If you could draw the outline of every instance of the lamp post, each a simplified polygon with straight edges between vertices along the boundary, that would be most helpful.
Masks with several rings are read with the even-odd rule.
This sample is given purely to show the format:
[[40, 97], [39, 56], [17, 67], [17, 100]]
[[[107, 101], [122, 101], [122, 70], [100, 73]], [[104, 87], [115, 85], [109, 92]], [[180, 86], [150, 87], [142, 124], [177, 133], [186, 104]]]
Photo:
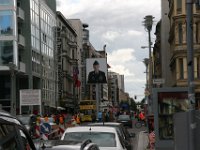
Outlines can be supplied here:
[[[144, 102], [145, 106], [144, 104], [145, 108], [145, 116], [148, 116], [147, 115], [148, 113], [148, 100], [149, 102], [148, 97], [149, 96], [147, 91], [148, 87], [148, 71], [149, 59], [147, 58], [146, 57], [143, 61], [144, 64], [146, 68], [145, 74], [146, 72], [146, 80], [145, 93], [145, 104]], [[147, 118], [147, 117], [146, 118], [146, 121], [148, 121]], [[147, 124], [147, 129], [148, 127], [148, 123]]]
[[[149, 59], [147, 58], [146, 57], [143, 61], [144, 64], [146, 68], [145, 74], [146, 72], [146, 84], [145, 89], [146, 87], [145, 91], [148, 87], [148, 71]], [[146, 95], [145, 94], [145, 96], [146, 96]], [[147, 100], [147, 99], [146, 98], [146, 100]]]
[[[144, 24], [144, 26], [148, 33], [148, 38], [149, 46], [148, 44], [149, 52], [149, 78], [148, 89], [151, 94], [152, 86], [152, 64], [151, 49], [151, 44], [152, 46], [151, 37], [151, 33], [153, 22], [154, 17], [150, 15], [146, 16], [145, 16], [143, 24]], [[152, 113], [151, 103], [150, 102], [148, 108], [149, 109], [148, 112], [151, 113]], [[151, 101], [151, 97], [149, 100], [149, 102]]]

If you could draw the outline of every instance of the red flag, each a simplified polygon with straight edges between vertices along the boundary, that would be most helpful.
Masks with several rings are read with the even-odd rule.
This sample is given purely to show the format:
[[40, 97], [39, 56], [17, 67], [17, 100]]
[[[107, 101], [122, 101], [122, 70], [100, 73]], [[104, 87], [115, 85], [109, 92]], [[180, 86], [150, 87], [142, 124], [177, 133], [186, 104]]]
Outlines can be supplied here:
[[77, 79], [75, 83], [75, 87], [80, 87], [81, 86], [81, 82]]

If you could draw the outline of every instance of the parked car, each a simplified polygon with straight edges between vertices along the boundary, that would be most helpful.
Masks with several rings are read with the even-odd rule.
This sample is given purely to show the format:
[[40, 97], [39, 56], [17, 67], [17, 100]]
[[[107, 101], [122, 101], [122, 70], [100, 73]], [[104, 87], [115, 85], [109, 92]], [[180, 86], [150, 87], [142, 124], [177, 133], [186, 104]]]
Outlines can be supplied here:
[[28, 150], [26, 149], [36, 150], [35, 146], [29, 134], [27, 129], [25, 127], [17, 118], [2, 110], [0, 110], [0, 145], [0, 149], [5, 150], [9, 150], [13, 149], [18, 150]]
[[132, 121], [130, 115], [119, 115], [117, 119], [117, 122], [119, 122], [123, 124], [124, 126], [128, 126], [128, 127], [132, 128]]
[[125, 127], [124, 127], [122, 123], [112, 122], [107, 122], [101, 123], [103, 122], [100, 122], [96, 123], [91, 123], [87, 125], [90, 126], [105, 126], [112, 127], [116, 128], [120, 135], [121, 136], [123, 137], [127, 144], [126, 145], [127, 150], [131, 150], [133, 149], [133, 145], [132, 138], [136, 137], [135, 136], [135, 133], [129, 133]]
[[125, 143], [123, 139], [120, 135], [115, 128], [111, 127], [101, 126], [102, 127], [96, 126], [79, 126], [75, 127], [67, 128], [61, 138], [61, 140], [83, 141], [84, 140], [89, 139], [94, 143], [96, 143], [99, 147], [100, 150], [127, 150], [125, 146], [126, 143]]

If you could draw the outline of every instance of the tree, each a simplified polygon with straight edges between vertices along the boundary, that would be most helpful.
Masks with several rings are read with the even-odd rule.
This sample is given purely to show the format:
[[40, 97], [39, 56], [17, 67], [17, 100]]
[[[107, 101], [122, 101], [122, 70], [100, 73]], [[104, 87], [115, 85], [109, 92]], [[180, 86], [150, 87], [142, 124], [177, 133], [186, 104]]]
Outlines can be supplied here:
[[130, 108], [131, 110], [136, 111], [137, 109], [136, 103], [134, 99], [132, 98], [130, 98], [130, 103], [131, 101]]

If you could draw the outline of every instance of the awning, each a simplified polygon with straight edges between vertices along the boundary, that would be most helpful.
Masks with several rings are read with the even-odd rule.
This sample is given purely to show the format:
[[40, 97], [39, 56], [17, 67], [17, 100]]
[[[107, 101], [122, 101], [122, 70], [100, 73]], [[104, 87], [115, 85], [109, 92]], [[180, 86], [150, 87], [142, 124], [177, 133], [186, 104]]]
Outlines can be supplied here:
[[65, 110], [65, 108], [61, 107], [57, 107], [57, 110]]

